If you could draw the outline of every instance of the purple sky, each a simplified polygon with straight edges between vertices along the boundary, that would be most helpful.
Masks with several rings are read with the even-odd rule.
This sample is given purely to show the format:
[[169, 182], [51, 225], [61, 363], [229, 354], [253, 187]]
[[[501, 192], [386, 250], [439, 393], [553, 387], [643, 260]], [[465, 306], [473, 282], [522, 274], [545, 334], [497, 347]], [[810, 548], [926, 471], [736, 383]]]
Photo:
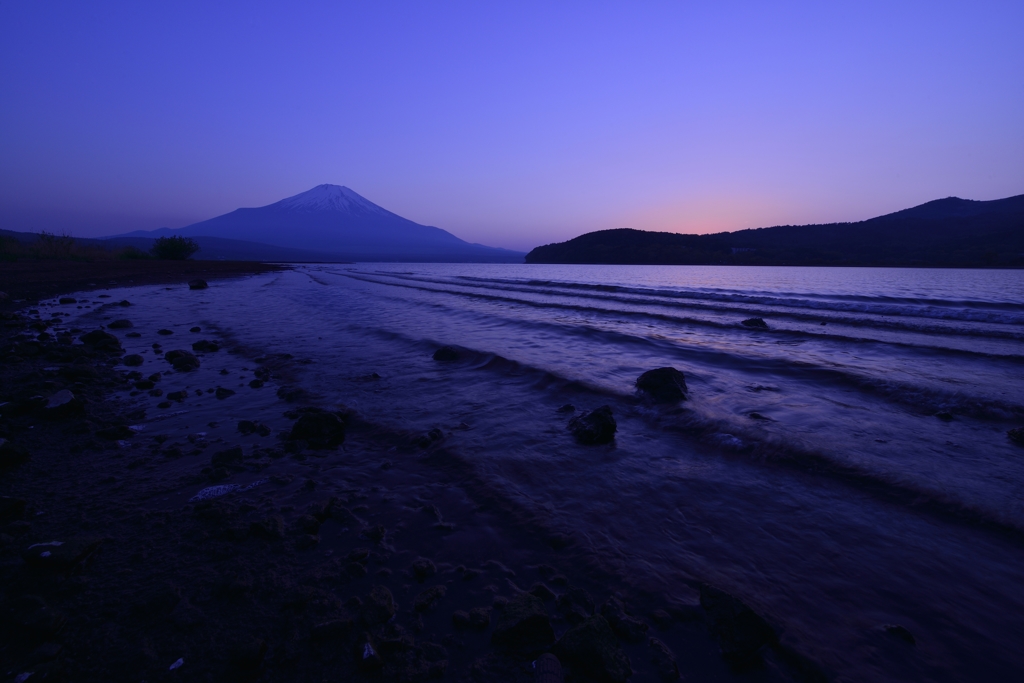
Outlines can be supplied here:
[[347, 185], [372, 201], [415, 221], [442, 227], [467, 240], [522, 250], [612, 226], [699, 233], [789, 223], [859, 220], [949, 195], [990, 200], [1024, 192], [1024, 2], [895, 2], [549, 2], [464, 2], [153, 3], [0, 2], [0, 228], [61, 230], [85, 236], [190, 224], [244, 206], [261, 206], [327, 182]]

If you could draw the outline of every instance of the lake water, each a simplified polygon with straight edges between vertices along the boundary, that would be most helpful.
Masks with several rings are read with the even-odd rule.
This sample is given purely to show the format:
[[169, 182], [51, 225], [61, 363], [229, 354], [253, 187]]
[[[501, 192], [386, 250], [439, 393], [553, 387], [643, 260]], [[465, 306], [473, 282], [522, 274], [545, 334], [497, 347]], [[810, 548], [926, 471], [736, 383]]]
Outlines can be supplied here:
[[[707, 581], [742, 598], [776, 626], [785, 642], [818, 662], [837, 680], [1010, 680], [1024, 672], [1024, 449], [1008, 440], [1006, 430], [1024, 424], [1024, 272], [954, 270], [402, 264], [299, 265], [291, 272], [215, 284], [199, 298], [147, 288], [132, 299], [140, 304], [159, 302], [162, 315], [204, 319], [252, 347], [316, 359], [298, 380], [326, 403], [343, 403], [384, 426], [413, 431], [452, 430], [448, 443], [480, 480], [584, 546], [608, 572], [671, 597]], [[558, 409], [567, 402], [582, 410], [610, 404], [619, 429], [613, 446], [586, 447], [574, 442]], [[636, 396], [633, 382], [644, 370], [670, 365], [684, 372], [691, 396], [678, 406], [652, 406]], [[455, 363], [436, 363], [430, 356], [441, 345], [459, 345], [464, 357]], [[885, 633], [885, 624], [901, 624], [914, 635], [916, 646]], [[769, 329], [748, 329], [741, 320], [762, 317]]]

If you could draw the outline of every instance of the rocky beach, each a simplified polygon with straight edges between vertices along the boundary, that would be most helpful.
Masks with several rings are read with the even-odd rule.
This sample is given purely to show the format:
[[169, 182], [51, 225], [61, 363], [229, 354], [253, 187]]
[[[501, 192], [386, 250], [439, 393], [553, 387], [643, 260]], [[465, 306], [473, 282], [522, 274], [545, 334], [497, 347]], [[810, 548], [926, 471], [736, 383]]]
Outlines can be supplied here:
[[[680, 584], [670, 593], [650, 588], [628, 573], [613, 573], [582, 539], [477, 477], [452, 441], [473, 426], [464, 422], [396, 428], [392, 419], [310, 392], [296, 378], [316, 369], [317, 360], [261, 347], [207, 316], [139, 315], [134, 297], [139, 285], [176, 301], [217, 297], [233, 281], [216, 279], [272, 269], [203, 269], [200, 262], [184, 273], [83, 272], [54, 281], [8, 274], [0, 322], [0, 674], [8, 681], [297, 681], [370, 680], [534, 681], [549, 662], [541, 654], [557, 655], [565, 681], [824, 680], [820, 667], [778, 638], [775, 627], [735, 596], [698, 580]], [[605, 405], [586, 412], [566, 404], [559, 416], [581, 447], [601, 448], [615, 433], [615, 413]], [[666, 371], [645, 379], [655, 400], [679, 400], [687, 388], [681, 373]], [[410, 360], [429, 368], [459, 361], [460, 347], [440, 348]], [[348, 373], [369, 392], [389, 378], [361, 366]], [[914, 637], [896, 630], [895, 641]]]

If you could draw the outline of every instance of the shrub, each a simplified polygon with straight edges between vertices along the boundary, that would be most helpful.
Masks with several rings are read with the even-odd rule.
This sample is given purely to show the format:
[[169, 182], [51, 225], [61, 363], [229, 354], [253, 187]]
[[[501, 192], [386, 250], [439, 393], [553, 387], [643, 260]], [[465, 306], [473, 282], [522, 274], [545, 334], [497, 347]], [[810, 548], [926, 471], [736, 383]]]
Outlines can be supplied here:
[[199, 250], [199, 246], [194, 240], [180, 236], [173, 236], [171, 237], [161, 237], [156, 240], [151, 250], [154, 257], [165, 260], [186, 260]]

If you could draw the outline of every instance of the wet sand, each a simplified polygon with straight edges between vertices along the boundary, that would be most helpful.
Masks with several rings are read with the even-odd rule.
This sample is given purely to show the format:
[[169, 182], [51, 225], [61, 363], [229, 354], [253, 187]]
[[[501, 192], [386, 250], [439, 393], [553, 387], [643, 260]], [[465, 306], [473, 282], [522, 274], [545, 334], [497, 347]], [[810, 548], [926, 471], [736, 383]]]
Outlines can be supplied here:
[[[168, 320], [166, 332], [110, 324], [131, 317], [130, 291], [114, 290], [62, 305], [52, 301], [4, 309], [0, 345], [0, 455], [0, 607], [3, 617], [0, 668], [6, 679], [96, 681], [228, 680], [273, 681], [374, 680], [535, 681], [533, 662], [546, 650], [560, 656], [566, 681], [773, 680], [822, 680], [816, 666], [776, 643], [768, 625], [727, 595], [694, 584], [666, 597], [607, 574], [573, 540], [477, 481], [445, 444], [455, 424], [424, 433], [388, 428], [341, 405], [323, 405], [291, 382], [304, 359], [265, 353], [212, 327]], [[106, 334], [66, 326], [55, 313], [90, 305]], [[122, 349], [129, 341], [151, 347], [141, 373]], [[178, 348], [194, 354], [198, 367], [186, 357], [176, 368], [162, 356]], [[73, 291], [41, 280], [34, 290], [56, 294]], [[174, 278], [213, 277], [209, 271], [174, 272]], [[119, 271], [106, 281], [142, 277]]]

